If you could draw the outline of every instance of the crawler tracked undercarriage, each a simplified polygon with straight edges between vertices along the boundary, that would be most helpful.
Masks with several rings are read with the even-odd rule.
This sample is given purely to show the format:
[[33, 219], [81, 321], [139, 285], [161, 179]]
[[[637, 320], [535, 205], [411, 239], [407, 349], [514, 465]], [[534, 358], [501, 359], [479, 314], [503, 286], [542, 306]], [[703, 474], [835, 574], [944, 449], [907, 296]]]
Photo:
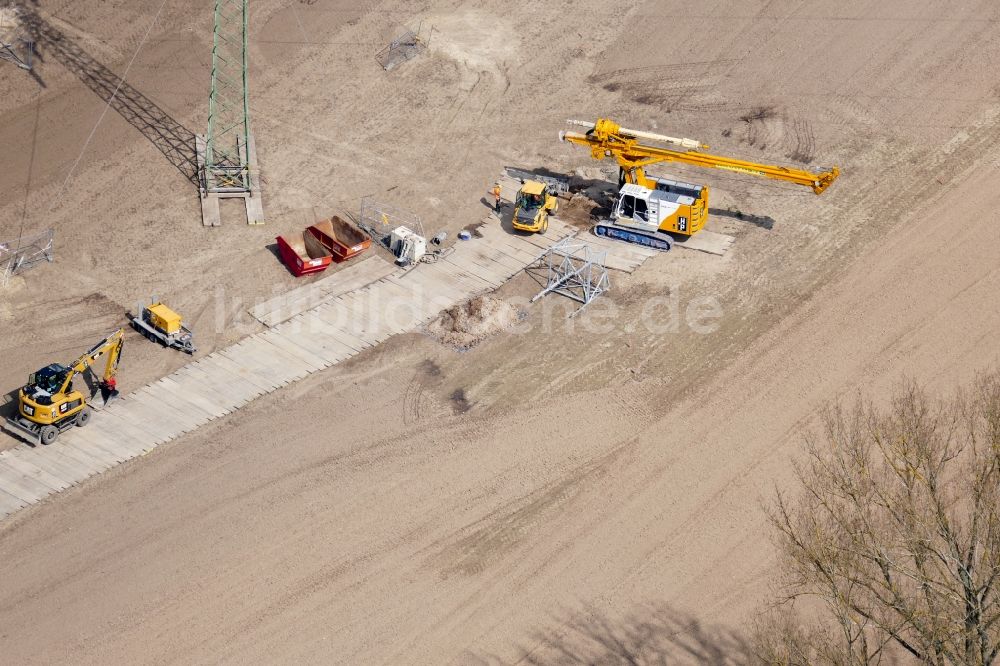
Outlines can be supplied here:
[[672, 237], [664, 233], [642, 231], [632, 228], [621, 227], [609, 221], [596, 224], [593, 230], [595, 235], [665, 251], [671, 250], [674, 242]]

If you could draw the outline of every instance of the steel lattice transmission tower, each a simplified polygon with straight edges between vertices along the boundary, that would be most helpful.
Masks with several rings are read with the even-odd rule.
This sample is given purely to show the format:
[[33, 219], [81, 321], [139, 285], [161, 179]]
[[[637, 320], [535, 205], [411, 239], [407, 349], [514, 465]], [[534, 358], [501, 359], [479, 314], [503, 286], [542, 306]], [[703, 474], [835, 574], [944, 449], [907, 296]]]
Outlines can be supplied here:
[[259, 189], [260, 183], [254, 140], [250, 128], [248, 78], [248, 0], [215, 0], [211, 87], [207, 136], [198, 138], [199, 167], [201, 174], [201, 186], [203, 222], [206, 226], [217, 226], [220, 222], [218, 198], [243, 197], [246, 202], [248, 224], [259, 224], [264, 221]]
[[16, 6], [0, 6], [0, 60], [8, 60], [20, 68], [28, 70], [32, 70], [32, 57], [34, 45], [33, 41], [26, 37], [20, 18], [19, 11]]

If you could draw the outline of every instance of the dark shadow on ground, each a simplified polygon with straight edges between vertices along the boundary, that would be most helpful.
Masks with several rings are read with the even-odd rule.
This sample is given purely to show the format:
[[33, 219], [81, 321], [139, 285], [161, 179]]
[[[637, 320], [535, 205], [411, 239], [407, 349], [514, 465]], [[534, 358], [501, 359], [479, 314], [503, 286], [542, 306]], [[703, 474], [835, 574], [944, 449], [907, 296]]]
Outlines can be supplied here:
[[[740, 666], [753, 662], [749, 642], [738, 632], [724, 626], [705, 624], [693, 616], [673, 609], [664, 603], [641, 606], [620, 622], [610, 621], [602, 612], [595, 610], [572, 614], [566, 619], [534, 633], [528, 641], [518, 646], [520, 657], [515, 663], [554, 666], [585, 664], [709, 664], [719, 666]], [[485, 663], [501, 662], [492, 655], [481, 655]]]
[[773, 229], [775, 220], [769, 216], [761, 216], [744, 213], [738, 210], [715, 208], [709, 207], [709, 215], [721, 216], [748, 222], [753, 225], [767, 230]]
[[273, 242], [265, 245], [265, 249], [266, 249], [283, 265], [285, 264], [281, 255], [280, 248], [277, 242]]
[[154, 102], [126, 82], [75, 44], [61, 31], [47, 22], [31, 7], [23, 7], [21, 18], [25, 31], [34, 39], [36, 56], [40, 61], [46, 53], [59, 61], [153, 144], [184, 177], [194, 185], [198, 185], [198, 176], [195, 135], [174, 119]]
[[510, 170], [530, 173], [539, 176], [564, 180], [568, 180], [572, 177], [568, 174], [558, 172], [542, 167], [527, 168], [510, 165], [506, 165], [504, 168], [505, 171]]
[[528, 168], [509, 165], [504, 166], [505, 171], [523, 172], [536, 175], [541, 177], [552, 178], [562, 180], [568, 183], [570, 193], [574, 193], [594, 189], [611, 189], [617, 191], [617, 184], [609, 180], [603, 179], [593, 179], [583, 178], [574, 174], [558, 172], [544, 167], [538, 167]]
[[20, 389], [20, 385], [19, 387], [9, 391], [0, 396], [0, 417], [4, 418], [17, 415], [18, 406], [18, 393]]

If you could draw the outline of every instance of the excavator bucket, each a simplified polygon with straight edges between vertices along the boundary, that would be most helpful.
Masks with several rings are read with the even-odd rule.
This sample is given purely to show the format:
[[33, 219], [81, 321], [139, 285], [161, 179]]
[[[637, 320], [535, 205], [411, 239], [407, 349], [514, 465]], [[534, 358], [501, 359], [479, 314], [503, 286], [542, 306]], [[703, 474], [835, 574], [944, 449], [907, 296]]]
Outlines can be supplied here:
[[102, 407], [106, 407], [119, 398], [120, 393], [114, 384], [102, 383], [99, 390], [103, 403]]

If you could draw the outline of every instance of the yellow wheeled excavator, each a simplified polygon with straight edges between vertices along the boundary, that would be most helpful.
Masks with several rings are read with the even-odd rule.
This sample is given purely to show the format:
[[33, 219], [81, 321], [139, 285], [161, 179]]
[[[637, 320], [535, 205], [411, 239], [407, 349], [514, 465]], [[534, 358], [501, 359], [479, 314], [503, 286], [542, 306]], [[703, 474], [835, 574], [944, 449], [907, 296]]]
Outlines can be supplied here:
[[[703, 228], [708, 216], [708, 187], [665, 178], [647, 176], [645, 168], [655, 163], [670, 162], [747, 174], [807, 186], [817, 195], [825, 191], [840, 174], [837, 167], [817, 172], [775, 165], [762, 164], [701, 152], [709, 147], [696, 140], [668, 136], [624, 128], [611, 120], [601, 118], [595, 123], [573, 120], [567, 123], [587, 128], [586, 133], [564, 131], [559, 134], [561, 140], [587, 147], [595, 161], [609, 157], [616, 159], [620, 168], [619, 194], [609, 222], [595, 225], [594, 232], [598, 235], [666, 250], [673, 246], [673, 238], [667, 234], [694, 235]], [[645, 142], [667, 144], [674, 147], [654, 145]]]
[[19, 392], [18, 413], [16, 417], [7, 417], [4, 428], [36, 444], [51, 444], [61, 432], [73, 426], [84, 426], [90, 420], [92, 412], [86, 401], [94, 399], [96, 391], [88, 397], [82, 392], [74, 388], [73, 381], [76, 375], [86, 372], [101, 358], [105, 357], [104, 370], [97, 387], [102, 395], [105, 406], [117, 397], [116, 375], [123, 345], [124, 329], [118, 329], [67, 366], [60, 364], [51, 364], [30, 375], [28, 382]]

